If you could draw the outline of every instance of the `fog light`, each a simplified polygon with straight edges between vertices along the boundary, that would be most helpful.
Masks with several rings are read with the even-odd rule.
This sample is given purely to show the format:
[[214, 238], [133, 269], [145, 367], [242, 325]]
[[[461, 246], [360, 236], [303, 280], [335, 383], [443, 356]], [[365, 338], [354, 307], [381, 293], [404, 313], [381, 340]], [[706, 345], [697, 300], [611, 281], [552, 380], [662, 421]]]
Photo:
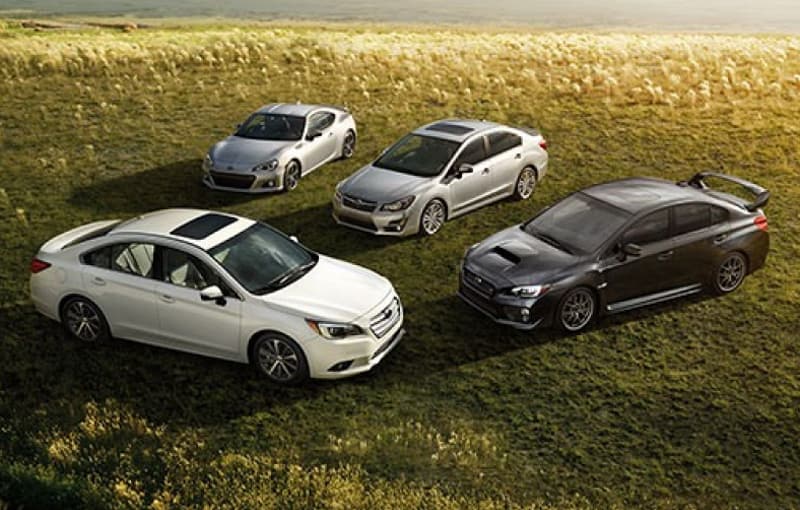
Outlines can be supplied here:
[[337, 363], [329, 368], [328, 371], [333, 372], [341, 372], [348, 369], [352, 365], [353, 361], [354, 360], [346, 360], [348, 361], [344, 361]]
[[512, 321], [517, 322], [524, 322], [526, 323], [530, 321], [530, 311], [528, 308], [524, 308], [508, 306], [504, 306], [503, 310], [507, 318]]

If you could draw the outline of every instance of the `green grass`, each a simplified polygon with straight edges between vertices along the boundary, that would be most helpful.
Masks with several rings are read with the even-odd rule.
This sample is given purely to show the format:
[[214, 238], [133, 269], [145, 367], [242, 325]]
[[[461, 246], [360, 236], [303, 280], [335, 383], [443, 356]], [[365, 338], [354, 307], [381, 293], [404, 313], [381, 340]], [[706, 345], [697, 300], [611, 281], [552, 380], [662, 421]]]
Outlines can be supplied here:
[[[799, 39], [784, 37], [483, 33], [416, 29], [406, 33], [349, 27], [157, 29], [126, 34], [104, 30], [34, 34], [8, 22], [0, 33], [0, 177], [0, 498], [14, 508], [510, 508], [532, 505], [538, 508], [800, 508], [800, 282], [800, 164]], [[219, 209], [258, 218], [299, 237], [313, 249], [372, 268], [391, 279], [406, 304], [409, 335], [374, 373], [341, 382], [317, 382], [295, 389], [273, 387], [244, 366], [120, 341], [89, 347], [63, 338], [58, 327], [34, 313], [27, 295], [28, 262], [44, 240], [81, 223], [175, 206]], [[457, 267], [465, 247], [523, 219], [566, 193], [595, 182], [633, 175], [652, 175], [677, 180], [709, 168], [747, 177], [774, 191], [767, 209], [773, 243], [767, 266], [730, 297], [683, 301], [605, 319], [587, 334], [566, 337], [551, 331], [520, 333], [493, 324], [456, 299]], [[501, 202], [449, 223], [434, 239], [381, 240], [332, 225], [328, 205], [334, 185], [407, 130], [432, 119], [458, 115], [538, 126], [550, 141], [551, 170], [529, 202]], [[360, 125], [359, 145], [354, 161], [333, 163], [307, 177], [294, 193], [260, 197], [210, 192], [199, 185], [199, 163], [209, 145], [227, 134], [246, 113], [267, 102], [299, 100], [348, 104]]]

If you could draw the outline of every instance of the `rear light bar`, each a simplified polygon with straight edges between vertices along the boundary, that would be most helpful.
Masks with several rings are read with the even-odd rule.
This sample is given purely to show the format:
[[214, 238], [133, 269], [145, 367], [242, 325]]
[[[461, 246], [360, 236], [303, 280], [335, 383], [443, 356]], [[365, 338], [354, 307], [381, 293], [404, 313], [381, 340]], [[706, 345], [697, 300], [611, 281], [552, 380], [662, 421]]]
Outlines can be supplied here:
[[768, 229], [768, 222], [766, 216], [762, 215], [758, 215], [754, 220], [754, 223], [756, 227], [763, 231], [767, 231]]
[[539, 142], [539, 147], [546, 151], [548, 150], [548, 145], [547, 140], [543, 139]]
[[50, 263], [43, 261], [35, 257], [31, 262], [30, 269], [31, 273], [35, 274], [40, 272], [52, 266]]

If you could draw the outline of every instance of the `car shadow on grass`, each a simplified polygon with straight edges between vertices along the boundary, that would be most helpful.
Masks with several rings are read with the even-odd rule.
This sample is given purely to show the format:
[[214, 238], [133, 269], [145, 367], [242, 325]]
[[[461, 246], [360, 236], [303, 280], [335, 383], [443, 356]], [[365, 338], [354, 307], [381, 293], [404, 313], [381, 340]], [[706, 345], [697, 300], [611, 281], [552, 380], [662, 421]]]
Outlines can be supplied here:
[[68, 200], [70, 204], [99, 213], [118, 214], [122, 212], [139, 213], [174, 207], [186, 207], [212, 209], [243, 203], [258, 198], [260, 195], [223, 192], [210, 190], [201, 183], [201, 161], [197, 159], [186, 159], [138, 172], [105, 178], [77, 188]]

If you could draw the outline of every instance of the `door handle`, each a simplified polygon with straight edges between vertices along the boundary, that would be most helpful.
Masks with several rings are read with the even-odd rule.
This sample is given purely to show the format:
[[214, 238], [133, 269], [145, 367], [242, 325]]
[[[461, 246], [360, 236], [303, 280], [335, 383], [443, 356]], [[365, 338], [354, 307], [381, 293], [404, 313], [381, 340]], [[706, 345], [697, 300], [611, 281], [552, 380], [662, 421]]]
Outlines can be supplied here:
[[329, 131], [328, 137], [332, 137], [334, 134], [332, 130], [330, 133]]
[[490, 172], [490, 168], [486, 167], [488, 168], [483, 169], [482, 173], [483, 175], [491, 173]]
[[673, 255], [675, 251], [671, 250], [670, 251], [664, 252], [660, 254], [657, 256], [657, 260], [661, 261], [665, 261], [670, 259]]
[[175, 298], [169, 295], [165, 294], [161, 294], [160, 297], [161, 300], [167, 303], [173, 303], [175, 302]]
[[517, 153], [515, 156], [515, 159], [521, 159], [522, 157], [521, 153]]
[[714, 244], [720, 244], [722, 243], [728, 238], [728, 234], [721, 234], [716, 236], [715, 235], [714, 240], [713, 239]]
[[105, 280], [102, 278], [94, 276], [91, 280], [93, 284], [100, 286], [102, 286], [106, 284]]

